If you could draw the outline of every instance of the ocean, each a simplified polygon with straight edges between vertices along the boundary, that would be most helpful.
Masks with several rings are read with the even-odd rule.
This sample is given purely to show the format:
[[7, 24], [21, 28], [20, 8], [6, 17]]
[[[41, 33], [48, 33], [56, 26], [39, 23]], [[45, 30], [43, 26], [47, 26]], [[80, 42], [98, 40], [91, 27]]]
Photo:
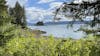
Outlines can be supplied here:
[[45, 22], [43, 26], [39, 26], [33, 25], [36, 23], [28, 23], [28, 27], [34, 30], [36, 29], [37, 30], [41, 30], [47, 32], [47, 33], [42, 35], [46, 36], [50, 36], [51, 35], [58, 38], [67, 38], [71, 37], [72, 38], [77, 39], [81, 38], [85, 36], [85, 33], [81, 31], [76, 32], [80, 27], [82, 24], [80, 23], [73, 24], [73, 27], [68, 27], [69, 24], [65, 22], [55, 22], [57, 23], [51, 22], [46, 22], [46, 24]]

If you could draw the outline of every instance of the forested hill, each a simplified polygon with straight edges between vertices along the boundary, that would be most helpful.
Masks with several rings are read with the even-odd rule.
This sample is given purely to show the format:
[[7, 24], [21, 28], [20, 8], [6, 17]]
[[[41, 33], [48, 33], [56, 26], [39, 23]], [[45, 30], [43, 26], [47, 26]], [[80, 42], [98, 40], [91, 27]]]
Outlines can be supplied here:
[[[46, 25], [55, 25], [68, 24], [72, 24], [70, 23], [77, 24], [86, 24], [90, 22], [91, 21], [82, 21], [84, 22], [78, 21], [73, 22], [75, 21], [59, 21], [57, 22], [43, 22], [45, 26]], [[30, 26], [34, 26], [36, 23], [37, 22], [33, 23], [30, 23], [30, 22], [26, 25]]]

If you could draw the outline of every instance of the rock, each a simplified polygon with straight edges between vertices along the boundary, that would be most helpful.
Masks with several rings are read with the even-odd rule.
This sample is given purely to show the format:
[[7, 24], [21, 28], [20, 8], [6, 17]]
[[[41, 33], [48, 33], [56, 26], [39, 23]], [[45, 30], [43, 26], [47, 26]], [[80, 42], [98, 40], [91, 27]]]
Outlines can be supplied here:
[[46, 32], [45, 31], [37, 30], [33, 30], [34, 33], [39, 34], [46, 34]]
[[46, 32], [45, 31], [37, 30], [32, 30], [33, 33], [36, 38], [38, 38], [42, 36], [41, 34], [46, 34]]
[[41, 26], [45, 24], [41, 21], [40, 21], [36, 23], [37, 26]]

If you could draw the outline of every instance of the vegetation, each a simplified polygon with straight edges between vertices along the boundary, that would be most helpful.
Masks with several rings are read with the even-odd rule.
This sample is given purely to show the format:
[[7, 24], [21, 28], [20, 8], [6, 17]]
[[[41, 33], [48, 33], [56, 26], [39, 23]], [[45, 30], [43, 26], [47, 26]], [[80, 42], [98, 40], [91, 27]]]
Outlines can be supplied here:
[[0, 50], [0, 56], [99, 56], [100, 54], [100, 44], [99, 46], [100, 39], [95, 39], [93, 36], [93, 39], [89, 39], [89, 38], [84, 39], [74, 40], [69, 38], [67, 39], [63, 39], [67, 41], [63, 41], [62, 39], [56, 39], [51, 36], [47, 38], [37, 38], [39, 39], [31, 37], [25, 38], [21, 37], [23, 38], [14, 38], [12, 39], [8, 42], [7, 42], [5, 47], [1, 47]]
[[7, 6], [5, 6], [5, 2], [6, 4], [5, 0], [0, 0], [0, 45], [1, 45], [5, 42], [8, 40], [6, 39], [10, 40], [8, 39], [12, 39], [11, 38], [14, 34], [13, 35], [13, 30], [15, 30], [15, 26], [10, 23], [12, 19], [13, 18], [9, 16], [7, 10]]
[[[30, 31], [29, 29], [22, 29], [21, 26], [13, 24], [14, 23], [11, 23], [13, 19], [16, 19], [12, 16], [10, 16], [7, 10], [7, 6], [6, 5], [5, 6], [6, 2], [5, 0], [0, 0], [0, 46], [6, 45], [4, 44], [7, 42], [12, 38], [16, 37], [20, 37], [24, 36], [25, 37], [26, 36], [27, 37], [31, 35], [32, 37], [33, 35]], [[24, 24], [23, 23], [23, 25], [24, 25]], [[29, 33], [31, 34], [28, 34]]]
[[[11, 10], [10, 16], [7, 10], [7, 6], [4, 4], [6, 3], [5, 0], [0, 0], [0, 56], [100, 56], [100, 38], [96, 36], [87, 36], [87, 38], [78, 39], [78, 40], [70, 38], [64, 39], [57, 39], [51, 36], [38, 38], [35, 38], [33, 33], [34, 31], [32, 33], [32, 30], [26, 28], [22, 28], [26, 26], [25, 19], [23, 19], [24, 21], [25, 22], [21, 21], [25, 16], [25, 12], [23, 8], [23, 10], [22, 9], [19, 5], [17, 1], [14, 11], [15, 13], [13, 16], [13, 11]], [[11, 22], [15, 19], [15, 24]], [[20, 13], [16, 13], [20, 11], [21, 13]], [[21, 10], [23, 11], [21, 12], [20, 10]], [[45, 33], [47, 32], [42, 32], [44, 33]], [[43, 31], [39, 31], [41, 32]]]
[[27, 27], [26, 26], [26, 19], [25, 12], [25, 8], [21, 6], [17, 1], [16, 4], [14, 8], [9, 8], [9, 14], [15, 18], [13, 19], [12, 23], [19, 25], [23, 28]]
[[[100, 26], [99, 28], [100, 24], [100, 0], [95, 0], [91, 2], [90, 0], [86, 1], [84, 0], [80, 3], [75, 3], [74, 0], [70, 3], [64, 2], [60, 7], [56, 9], [55, 15], [54, 19], [56, 20], [57, 19], [57, 15], [63, 15], [65, 18], [70, 17], [72, 18], [72, 24], [76, 21], [85, 22], [84, 27], [83, 25], [81, 29], [78, 29], [85, 32], [88, 34], [93, 34], [97, 36], [100, 36], [100, 34], [98, 34], [100, 31]], [[89, 19], [87, 23], [86, 20], [87, 22], [86, 18], [88, 17], [92, 17], [87, 19]]]

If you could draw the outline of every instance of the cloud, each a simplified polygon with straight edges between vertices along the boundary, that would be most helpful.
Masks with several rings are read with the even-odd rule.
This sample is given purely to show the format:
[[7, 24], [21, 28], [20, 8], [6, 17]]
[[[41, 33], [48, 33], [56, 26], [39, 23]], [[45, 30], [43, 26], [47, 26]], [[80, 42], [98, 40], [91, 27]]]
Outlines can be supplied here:
[[43, 22], [53, 21], [54, 13], [53, 14], [54, 10], [46, 9], [41, 8], [37, 7], [30, 7], [26, 8], [27, 23], [28, 22], [32, 22], [33, 24], [33, 21], [37, 21], [35, 22], [40, 21], [45, 21]]
[[[53, 2], [49, 4], [49, 8], [48, 9], [44, 9], [39, 7], [30, 7], [26, 8], [26, 15], [28, 19], [29, 23], [30, 21], [39, 20], [44, 20], [44, 17], [46, 21], [47, 20], [49, 19], [52, 20], [54, 16], [54, 13], [52, 12], [55, 12], [55, 8], [59, 7], [62, 3], [63, 2]], [[46, 16], [47, 18], [45, 18]]]
[[41, 0], [37, 3], [41, 4], [39, 3], [47, 3], [55, 1], [56, 0]]
[[7, 1], [7, 5], [10, 7], [14, 7], [17, 1], [19, 2], [21, 6], [25, 5], [25, 3], [29, 0], [5, 0]]
[[75, 0], [74, 3], [82, 3], [82, 0]]
[[[64, 5], [61, 5], [64, 3], [62, 2], [53, 2], [49, 4], [49, 9], [47, 9], [53, 12], [55, 12], [56, 9]], [[66, 17], [62, 14], [58, 14], [57, 13], [56, 18], [61, 18], [60, 22], [61, 21], [71, 21], [72, 19], [72, 17]], [[53, 16], [55, 14], [52, 13], [51, 15]]]
[[[54, 16], [54, 13], [52, 13], [56, 10], [54, 9], [58, 7], [63, 3], [61, 2], [53, 2], [55, 0], [41, 0], [37, 3], [49, 3], [49, 4], [49, 8], [48, 9], [44, 9], [39, 7], [34, 6], [32, 7], [27, 7], [25, 8], [26, 12], [27, 21], [30, 22], [34, 23], [32, 22], [36, 21], [44, 21], [42, 20], [47, 21], [52, 21]], [[9, 7], [14, 7], [16, 2], [17, 1], [21, 4], [21, 6], [25, 5], [28, 0], [11, 0], [7, 0], [7, 5], [9, 5]], [[50, 3], [48, 2], [52, 2], [51, 3]]]
[[48, 16], [53, 15], [52, 11], [43, 9], [44, 8], [33, 7], [29, 7], [27, 8], [26, 9], [26, 15], [28, 19], [27, 20], [28, 22], [37, 21], [43, 21], [46, 16]]
[[35, 7], [30, 7], [26, 8], [26, 15], [28, 19], [32, 21], [38, 19], [39, 17], [39, 20], [43, 20], [40, 18], [43, 18], [43, 14], [41, 14], [45, 11], [43, 9]]
[[[53, 2], [49, 4], [49, 8], [48, 9], [44, 9], [39, 7], [30, 7], [26, 8], [26, 9], [27, 22], [32, 22], [33, 24], [33, 21], [37, 21], [35, 23], [38, 21], [45, 21], [43, 22], [53, 21], [54, 13], [52, 12], [55, 12], [55, 9], [60, 6], [61, 6], [62, 2]], [[66, 19], [66, 18], [59, 15], [56, 17], [62, 18], [64, 18], [60, 20], [62, 21], [67, 20], [69, 19]]]
[[75, 0], [74, 3], [82, 3], [83, 1], [88, 2], [95, 2], [97, 0]]
[[[42, 8], [34, 7], [27, 7], [25, 8], [26, 12], [26, 16], [28, 20], [26, 21], [30, 22], [38, 20], [43, 20], [44, 18], [44, 17], [54, 14], [51, 12], [53, 11], [48, 9], [46, 10]], [[10, 7], [14, 7], [16, 2], [18, 1], [19, 2], [21, 6], [25, 5], [28, 0], [5, 0], [7, 1], [7, 5]], [[50, 2], [55, 0], [47, 0], [44, 2]], [[44, 0], [40, 0], [42, 1]]]
[[59, 8], [62, 4], [64, 2], [53, 2], [49, 4], [49, 8], [50, 7], [49, 9], [52, 9]]

